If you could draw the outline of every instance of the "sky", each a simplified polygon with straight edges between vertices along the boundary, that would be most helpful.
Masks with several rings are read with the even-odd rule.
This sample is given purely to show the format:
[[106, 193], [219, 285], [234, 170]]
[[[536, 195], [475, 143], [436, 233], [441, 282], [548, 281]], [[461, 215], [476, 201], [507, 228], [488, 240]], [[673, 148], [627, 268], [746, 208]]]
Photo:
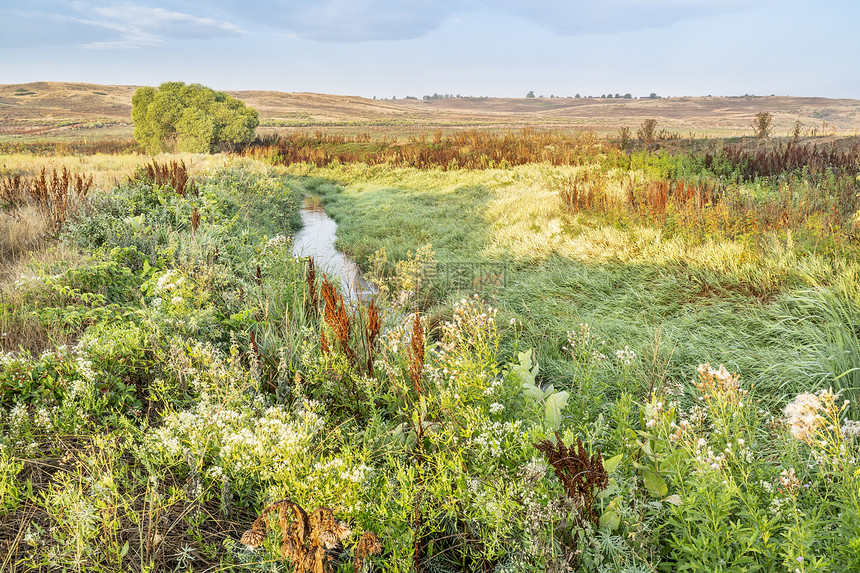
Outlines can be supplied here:
[[384, 98], [444, 94], [468, 96], [523, 97], [529, 91], [546, 96], [626, 94], [641, 98], [653, 93], [663, 96], [786, 95], [860, 99], [860, 0], [201, 0], [0, 0], [0, 83], [63, 81], [155, 86], [167, 81], [199, 83], [221, 90], [268, 90], [322, 93]]

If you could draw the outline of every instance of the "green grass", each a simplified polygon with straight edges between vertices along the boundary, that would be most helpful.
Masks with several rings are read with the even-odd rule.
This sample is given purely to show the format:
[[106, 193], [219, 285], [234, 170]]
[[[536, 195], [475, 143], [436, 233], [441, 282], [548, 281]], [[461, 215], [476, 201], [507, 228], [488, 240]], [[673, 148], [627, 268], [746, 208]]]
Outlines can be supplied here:
[[[140, 175], [94, 195], [58, 236], [28, 256], [23, 251], [38, 230], [16, 226], [26, 212], [9, 206], [2, 233], [18, 246], [4, 254], [0, 287], [0, 325], [24, 346], [4, 345], [0, 357], [0, 570], [135, 571], [294, 571], [282, 548], [313, 546], [314, 534], [290, 546], [272, 514], [260, 549], [249, 551], [238, 540], [270, 503], [288, 498], [308, 511], [325, 506], [353, 530], [330, 569], [348, 572], [361, 534], [378, 533], [384, 554], [372, 557], [376, 571], [535, 573], [572, 566], [581, 571], [761, 570], [856, 571], [860, 516], [856, 455], [860, 439], [840, 432], [844, 420], [857, 418], [840, 400], [857, 397], [860, 331], [858, 266], [847, 256], [831, 257], [777, 235], [756, 242], [671, 235], [644, 224], [624, 225], [564, 210], [549, 180], [583, 167], [437, 171], [371, 166], [273, 168], [245, 159], [211, 158], [208, 170], [195, 172], [197, 193], [179, 194]], [[318, 195], [338, 221], [341, 246], [370, 268], [380, 263], [374, 252], [384, 247], [393, 285], [407, 285], [432, 244], [437, 261], [507, 264], [504, 284], [481, 284], [482, 298], [466, 283], [415, 300], [386, 293], [374, 305], [341, 306], [290, 250], [288, 237], [299, 228], [298, 207], [304, 195]], [[797, 396], [794, 416], [783, 410], [797, 395], [832, 385], [845, 393]], [[571, 448], [558, 459], [546, 454], [556, 436]], [[35, 160], [10, 157], [10, 168], [31, 171]], [[132, 169], [137, 160], [128, 159], [112, 169]], [[723, 363], [731, 372], [696, 366]]]
[[[762, 400], [772, 408], [800, 390], [831, 384], [853, 364], [850, 358], [842, 371], [822, 351], [810, 357], [798, 340], [824, 347], [833, 342], [832, 321], [785, 322], [786, 314], [806, 313], [797, 298], [813, 281], [824, 285], [853, 280], [856, 267], [850, 260], [836, 261], [770, 235], [757, 244], [733, 241], [687, 241], [644, 227], [617, 228], [587, 216], [564, 214], [555, 195], [540, 183], [552, 170], [530, 166], [508, 170], [442, 172], [355, 166], [311, 170], [313, 175], [339, 183], [314, 183], [328, 211], [338, 222], [339, 246], [366, 266], [375, 250], [384, 248], [391, 260], [404, 259], [407, 253], [431, 243], [439, 261], [508, 262], [507, 285], [493, 294], [506, 316], [519, 318], [523, 325], [521, 346], [534, 346], [546, 367], [547, 379], [573, 385], [573, 368], [561, 348], [569, 332], [586, 322], [616, 349], [628, 345], [641, 357], [653, 358], [655, 339], [660, 338], [660, 355], [667, 361], [657, 382], [680, 383], [691, 380], [690, 364], [724, 364], [762, 392]], [[643, 364], [637, 374], [640, 397], [654, 382], [650, 365]], [[841, 320], [850, 324], [860, 318], [854, 306], [841, 308]], [[622, 388], [606, 378], [607, 399], [614, 399]], [[440, 307], [470, 292], [444, 293]], [[839, 342], [852, 348], [850, 339]]]

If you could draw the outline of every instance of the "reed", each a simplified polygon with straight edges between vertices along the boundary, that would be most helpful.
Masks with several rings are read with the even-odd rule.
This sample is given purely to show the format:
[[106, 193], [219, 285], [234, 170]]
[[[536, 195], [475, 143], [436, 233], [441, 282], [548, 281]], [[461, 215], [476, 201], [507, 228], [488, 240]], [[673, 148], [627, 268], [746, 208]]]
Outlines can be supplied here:
[[751, 149], [737, 145], [727, 146], [717, 152], [706, 152], [703, 158], [705, 167], [710, 169], [722, 163], [728, 163], [743, 180], [751, 181], [761, 177], [771, 177], [790, 172], [803, 171], [809, 175], [821, 175], [828, 171], [840, 173], [856, 173], [860, 168], [860, 145], [855, 144], [849, 149], [840, 148], [836, 146], [800, 145], [790, 141], [786, 143], [755, 149]]
[[21, 206], [24, 202], [29, 194], [29, 184], [27, 179], [18, 174], [5, 174], [0, 180], [0, 207], [13, 209]]
[[76, 212], [79, 205], [86, 197], [92, 186], [93, 180], [92, 175], [86, 176], [79, 173], [72, 173], [64, 166], [60, 172], [53, 168], [49, 176], [46, 169], [42, 168], [40, 175], [30, 180], [26, 184], [20, 183], [21, 188], [26, 189], [30, 201], [36, 206], [48, 229], [55, 235], [59, 233], [69, 216]]
[[354, 137], [317, 133], [313, 136], [299, 133], [257, 140], [243, 151], [243, 155], [267, 161], [277, 165], [308, 164], [323, 167], [333, 164], [364, 163], [370, 165], [386, 165], [424, 169], [486, 169], [535, 163], [549, 163], [553, 165], [580, 165], [591, 161], [603, 154], [615, 155], [619, 151], [597, 143], [592, 134], [586, 132], [573, 136], [530, 129], [525, 129], [518, 132], [497, 133], [472, 130], [445, 136], [439, 131], [434, 133], [431, 140], [414, 138], [407, 142], [372, 142], [363, 134]]
[[143, 166], [142, 171], [135, 175], [132, 179], [136, 180], [145, 179], [160, 187], [166, 186], [172, 188], [175, 192], [184, 197], [187, 194], [196, 196], [199, 191], [194, 181], [190, 179], [187, 167], [184, 160], [167, 162], [160, 164], [154, 160]]
[[40, 141], [24, 142], [0, 142], [0, 154], [29, 154], [43, 156], [57, 156], [90, 155], [102, 154], [109, 155], [121, 155], [136, 154], [142, 151], [134, 139], [103, 139], [101, 140]]

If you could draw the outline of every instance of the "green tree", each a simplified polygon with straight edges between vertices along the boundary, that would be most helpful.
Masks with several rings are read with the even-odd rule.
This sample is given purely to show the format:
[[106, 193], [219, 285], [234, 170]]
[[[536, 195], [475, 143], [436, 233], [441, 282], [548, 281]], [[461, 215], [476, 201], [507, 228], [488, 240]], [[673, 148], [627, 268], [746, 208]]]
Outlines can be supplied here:
[[526, 95], [525, 97], [528, 98], [535, 98], [535, 96], [534, 91], [529, 91]]
[[223, 144], [240, 144], [249, 142], [253, 138], [255, 128], [260, 124], [257, 110], [245, 106], [244, 102], [226, 94], [198, 84], [187, 85], [182, 82], [167, 82], [157, 88], [147, 87], [138, 89], [132, 97], [132, 117], [134, 124], [134, 137], [150, 154], [166, 151], [212, 152]]

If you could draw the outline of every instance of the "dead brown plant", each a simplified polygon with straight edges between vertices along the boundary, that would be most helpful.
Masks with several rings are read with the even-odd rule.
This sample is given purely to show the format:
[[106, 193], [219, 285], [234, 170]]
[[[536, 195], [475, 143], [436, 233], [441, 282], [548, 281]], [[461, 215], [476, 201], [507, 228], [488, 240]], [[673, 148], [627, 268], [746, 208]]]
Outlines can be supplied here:
[[609, 478], [604, 468], [600, 447], [593, 456], [589, 456], [587, 449], [579, 438], [569, 447], [565, 445], [557, 431], [555, 437], [555, 443], [549, 439], [533, 444], [536, 449], [544, 454], [565, 489], [567, 497], [574, 501], [579, 511], [581, 519], [589, 521], [594, 525], [598, 525], [598, 517], [594, 504], [597, 494], [608, 486]]
[[[194, 181], [190, 179], [187, 166], [184, 161], [173, 161], [160, 164], [154, 160], [144, 166], [142, 176], [146, 178], [159, 187], [168, 186], [181, 196], [190, 195], [197, 195], [199, 191]], [[141, 174], [136, 177], [141, 179]]]
[[27, 189], [31, 202], [36, 206], [51, 232], [55, 235], [59, 233], [69, 216], [76, 212], [81, 202], [85, 199], [93, 184], [93, 175], [88, 176], [78, 173], [72, 173], [64, 166], [60, 172], [52, 168], [50, 175], [43, 166], [39, 176], [30, 181]]
[[[287, 559], [293, 563], [296, 573], [326, 573], [333, 570], [333, 553], [351, 533], [349, 526], [343, 521], [336, 519], [331, 509], [319, 506], [310, 515], [298, 504], [288, 499], [283, 499], [266, 507], [248, 530], [241, 537], [241, 543], [254, 548], [260, 547], [264, 542], [272, 515], [276, 515], [281, 534], [280, 551], [282, 558]], [[382, 548], [380, 538], [374, 533], [366, 531], [355, 547], [354, 571], [363, 571], [364, 564], [371, 555], [379, 554]]]

